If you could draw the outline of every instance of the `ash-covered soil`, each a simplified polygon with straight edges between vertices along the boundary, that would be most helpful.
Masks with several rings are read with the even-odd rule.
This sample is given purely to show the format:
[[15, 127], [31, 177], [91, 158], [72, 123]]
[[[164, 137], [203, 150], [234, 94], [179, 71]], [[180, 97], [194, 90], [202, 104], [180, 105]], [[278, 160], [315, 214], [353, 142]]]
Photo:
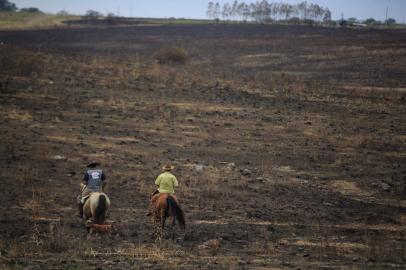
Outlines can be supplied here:
[[[0, 269], [381, 269], [404, 269], [406, 265], [406, 121], [406, 30], [363, 30], [257, 25], [166, 25], [125, 27], [60, 29], [0, 32], [0, 105], [0, 177], [1, 181], [0, 228]], [[168, 239], [160, 246], [155, 243], [151, 221], [146, 216], [148, 200], [161, 166], [168, 161], [174, 162], [180, 186], [176, 192], [186, 214], [187, 228], [175, 241]], [[109, 221], [114, 227], [110, 236], [87, 236], [82, 221], [76, 218], [75, 200], [86, 164], [94, 160], [101, 162], [107, 177], [107, 190], [112, 202]], [[161, 47], [184, 48], [188, 54], [187, 64], [159, 64], [153, 59]]]

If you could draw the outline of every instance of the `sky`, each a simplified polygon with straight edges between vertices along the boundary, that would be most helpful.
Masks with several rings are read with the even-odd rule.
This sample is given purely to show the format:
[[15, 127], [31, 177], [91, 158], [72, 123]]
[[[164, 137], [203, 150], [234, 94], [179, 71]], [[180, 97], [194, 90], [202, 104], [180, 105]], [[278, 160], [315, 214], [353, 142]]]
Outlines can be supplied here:
[[[209, 0], [13, 0], [9, 0], [17, 5], [18, 8], [29, 7], [37, 7], [43, 11], [49, 13], [56, 13], [62, 10], [65, 10], [73, 14], [83, 14], [90, 9], [98, 11], [105, 14], [112, 13], [122, 16], [135, 17], [144, 17], [167, 18], [171, 17], [182, 18], [206, 18], [206, 11]], [[359, 19], [364, 19], [372, 17], [379, 20], [384, 20], [386, 15], [386, 7], [388, 7], [388, 17], [396, 19], [399, 22], [406, 22], [406, 0], [306, 0], [310, 3], [316, 3], [324, 7], [328, 7], [332, 12], [333, 19], [340, 19], [343, 12], [345, 18], [355, 17]], [[282, 2], [288, 2], [295, 5], [303, 0], [285, 0]], [[218, 0], [221, 4], [227, 2], [233, 2], [233, 0]], [[255, 2], [258, 0], [246, 0], [243, 2], [250, 3]], [[270, 0], [267, 2], [280, 2], [280, 0]]]

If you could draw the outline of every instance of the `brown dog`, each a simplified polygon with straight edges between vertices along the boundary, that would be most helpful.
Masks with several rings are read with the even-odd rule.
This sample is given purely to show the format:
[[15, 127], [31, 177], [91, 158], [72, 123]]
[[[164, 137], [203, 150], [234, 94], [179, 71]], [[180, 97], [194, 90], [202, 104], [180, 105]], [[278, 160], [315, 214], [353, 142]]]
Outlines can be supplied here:
[[103, 225], [97, 224], [90, 224], [86, 227], [88, 227], [90, 233], [94, 233], [94, 232], [102, 234], [110, 234], [112, 230], [112, 225], [108, 225], [104, 224]]

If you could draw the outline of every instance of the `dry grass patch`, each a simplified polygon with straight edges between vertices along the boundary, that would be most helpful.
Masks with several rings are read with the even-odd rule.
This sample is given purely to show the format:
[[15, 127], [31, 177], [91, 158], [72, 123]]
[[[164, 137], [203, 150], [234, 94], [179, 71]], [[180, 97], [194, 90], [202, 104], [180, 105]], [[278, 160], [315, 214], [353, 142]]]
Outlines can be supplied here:
[[[328, 244], [329, 246], [337, 248], [344, 250], [363, 249], [367, 249], [368, 247], [367, 245], [359, 243], [349, 242], [345, 242], [329, 241]], [[300, 239], [302, 240], [291, 241], [287, 242], [292, 245], [303, 246], [319, 247], [324, 246], [325, 242], [321, 241], [314, 241], [307, 239]]]
[[331, 185], [332, 189], [339, 192], [344, 195], [350, 195], [355, 196], [368, 197], [372, 196], [372, 194], [360, 188], [353, 182], [345, 180], [336, 180], [331, 183]]
[[187, 53], [184, 49], [180, 48], [170, 47], [166, 47], [168, 48], [162, 48], [157, 52], [155, 56], [155, 60], [160, 64], [185, 64], [189, 59], [189, 57]]
[[168, 105], [184, 110], [202, 111], [209, 112], [240, 112], [244, 111], [244, 107], [232, 106], [234, 107], [228, 106], [216, 105], [205, 103], [169, 103]]
[[79, 18], [76, 16], [66, 16], [52, 15], [40, 13], [15, 12], [14, 12], [0, 12], [0, 29], [23, 29], [45, 27], [45, 28], [59, 26], [64, 26], [63, 21], [71, 19]]
[[26, 112], [19, 111], [14, 109], [15, 110], [13, 110], [6, 112], [2, 112], [0, 115], [3, 115], [4, 118], [10, 120], [21, 122], [32, 122], [33, 118], [33, 117], [30, 113]]
[[387, 157], [403, 158], [406, 158], [406, 152], [386, 152], [383, 154]]

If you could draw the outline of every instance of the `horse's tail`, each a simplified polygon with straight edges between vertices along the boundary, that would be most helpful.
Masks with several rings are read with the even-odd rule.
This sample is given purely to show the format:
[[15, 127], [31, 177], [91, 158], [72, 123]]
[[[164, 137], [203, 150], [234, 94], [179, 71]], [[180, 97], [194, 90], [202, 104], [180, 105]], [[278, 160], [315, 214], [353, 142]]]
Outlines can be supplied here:
[[106, 195], [102, 194], [99, 197], [98, 204], [95, 212], [95, 216], [94, 220], [96, 224], [100, 224], [101, 225], [104, 223], [106, 215], [107, 208], [107, 204]]
[[180, 227], [184, 230], [186, 225], [185, 222], [185, 217], [183, 211], [176, 201], [172, 196], [168, 196], [167, 200], [169, 211], [172, 211], [173, 216], [178, 220]]

